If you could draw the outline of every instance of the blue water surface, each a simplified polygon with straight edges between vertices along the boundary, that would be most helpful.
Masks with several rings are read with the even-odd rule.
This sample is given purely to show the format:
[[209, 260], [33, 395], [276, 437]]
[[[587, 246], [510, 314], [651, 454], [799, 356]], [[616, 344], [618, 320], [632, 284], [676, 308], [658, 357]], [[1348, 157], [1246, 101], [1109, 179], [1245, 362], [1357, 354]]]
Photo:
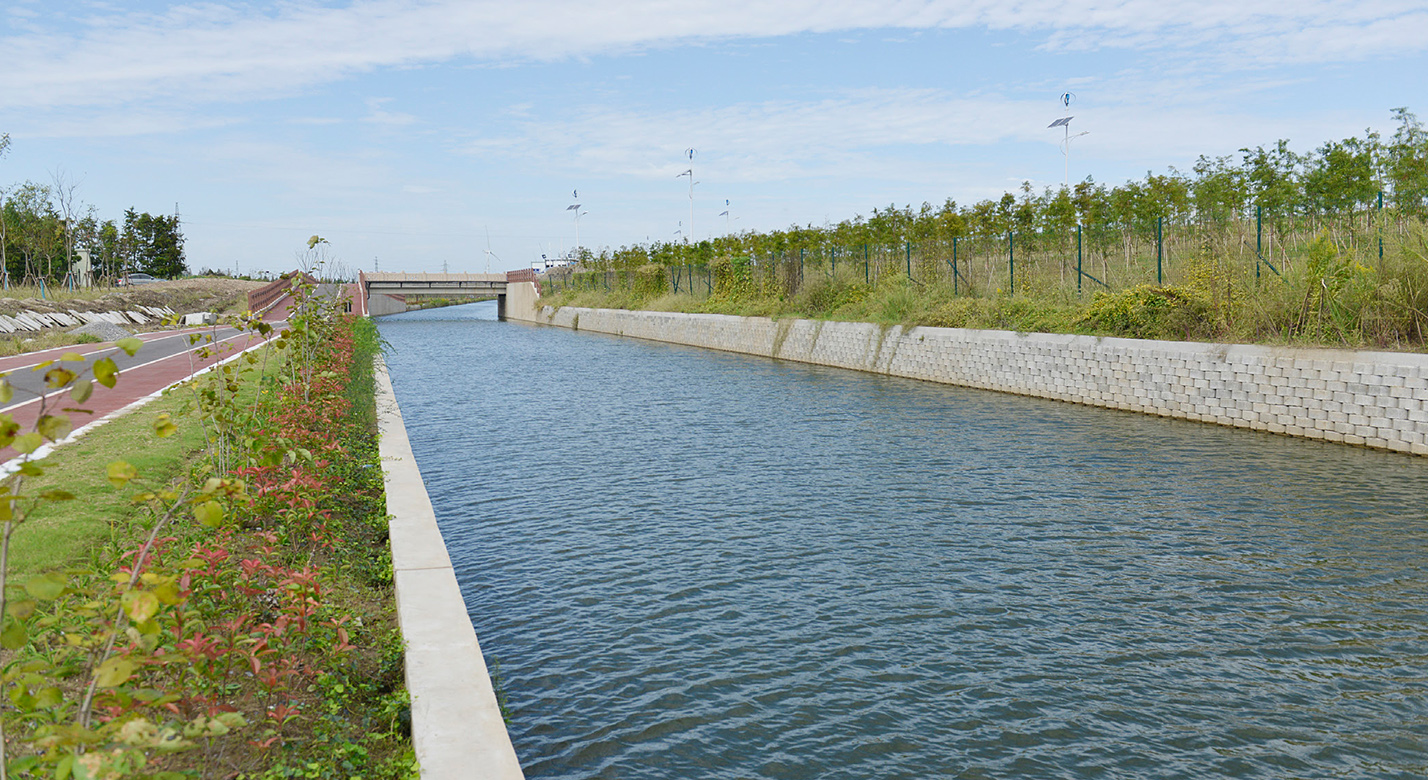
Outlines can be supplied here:
[[511, 713], [510, 734], [529, 778], [1419, 778], [1428, 776], [1428, 459], [774, 360], [495, 320], [494, 302], [388, 316], [379, 320], [399, 401], [474, 623]]

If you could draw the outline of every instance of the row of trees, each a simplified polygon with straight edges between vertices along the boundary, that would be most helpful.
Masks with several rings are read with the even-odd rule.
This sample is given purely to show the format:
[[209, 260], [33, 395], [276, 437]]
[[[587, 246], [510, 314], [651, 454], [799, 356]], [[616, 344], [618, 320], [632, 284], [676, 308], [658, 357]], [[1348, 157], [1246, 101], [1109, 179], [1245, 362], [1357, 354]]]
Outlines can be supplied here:
[[[179, 216], [155, 215], [129, 208], [120, 221], [100, 219], [96, 207], [82, 203], [77, 196], [77, 185], [62, 174], [56, 174], [50, 184], [28, 181], [9, 187], [0, 187], [0, 265], [14, 283], [34, 283], [43, 278], [53, 283], [62, 282], [77, 266], [80, 252], [88, 252], [91, 259], [91, 272], [96, 281], [114, 279], [136, 270], [162, 278], [173, 278], [187, 273]], [[0, 135], [0, 158], [9, 148], [9, 136]]]
[[962, 207], [950, 199], [939, 205], [874, 208], [871, 217], [859, 216], [834, 224], [730, 235], [692, 244], [658, 242], [599, 252], [582, 251], [581, 264], [589, 269], [633, 269], [650, 263], [667, 266], [706, 263], [720, 256], [762, 257], [842, 247], [947, 244], [954, 238], [1005, 238], [1008, 233], [1068, 235], [1079, 225], [1116, 232], [1128, 255], [1135, 244], [1153, 240], [1158, 231], [1239, 229], [1262, 219], [1270, 242], [1329, 228], [1338, 240], [1351, 242], [1388, 218], [1397, 225], [1428, 219], [1428, 129], [1407, 107], [1392, 110], [1397, 127], [1388, 139], [1370, 129], [1363, 136], [1328, 142], [1307, 154], [1294, 153], [1285, 139], [1272, 145], [1241, 149], [1237, 156], [1200, 157], [1188, 174], [1174, 169], [1110, 188], [1089, 178], [1069, 188], [1048, 188], [1038, 194], [1028, 182], [1016, 193]]

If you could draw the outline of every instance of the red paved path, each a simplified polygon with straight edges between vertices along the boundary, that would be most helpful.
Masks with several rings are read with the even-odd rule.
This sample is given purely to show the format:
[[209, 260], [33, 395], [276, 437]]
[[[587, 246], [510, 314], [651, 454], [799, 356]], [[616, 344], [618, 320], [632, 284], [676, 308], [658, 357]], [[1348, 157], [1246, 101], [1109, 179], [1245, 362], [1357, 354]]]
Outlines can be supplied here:
[[[93, 394], [83, 405], [74, 403], [68, 392], [53, 395], [42, 403], [45, 412], [51, 414], [65, 407], [78, 407], [90, 410], [92, 414], [66, 412], [76, 430], [98, 421], [138, 400], [162, 390], [246, 349], [259, 345], [265, 340], [256, 333], [239, 333], [218, 342], [211, 356], [202, 358], [194, 353], [208, 344], [196, 344], [173, 355], [151, 361], [145, 361], [142, 347], [135, 356], [141, 364], [121, 369], [117, 385], [111, 389], [95, 383]], [[29, 367], [46, 360], [55, 360], [68, 351], [98, 358], [117, 352], [112, 343], [80, 345], [0, 358], [0, 372], [27, 371]], [[41, 414], [41, 398], [5, 408], [24, 431], [31, 430]], [[208, 327], [192, 329], [139, 334], [139, 338], [147, 342], [173, 336], [211, 331]], [[265, 320], [275, 322], [283, 320], [289, 309], [284, 300], [263, 315]], [[12, 447], [0, 448], [0, 464], [20, 455]]]

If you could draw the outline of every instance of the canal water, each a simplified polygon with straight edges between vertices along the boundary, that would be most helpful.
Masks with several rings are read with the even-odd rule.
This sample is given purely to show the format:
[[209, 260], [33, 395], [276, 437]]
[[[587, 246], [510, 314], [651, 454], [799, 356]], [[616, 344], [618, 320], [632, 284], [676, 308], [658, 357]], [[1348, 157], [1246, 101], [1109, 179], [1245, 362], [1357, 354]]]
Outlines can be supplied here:
[[498, 321], [490, 303], [390, 316], [379, 320], [399, 401], [476, 629], [505, 697], [515, 747], [530, 778], [1423, 778], [1428, 770], [1428, 459], [746, 356]]

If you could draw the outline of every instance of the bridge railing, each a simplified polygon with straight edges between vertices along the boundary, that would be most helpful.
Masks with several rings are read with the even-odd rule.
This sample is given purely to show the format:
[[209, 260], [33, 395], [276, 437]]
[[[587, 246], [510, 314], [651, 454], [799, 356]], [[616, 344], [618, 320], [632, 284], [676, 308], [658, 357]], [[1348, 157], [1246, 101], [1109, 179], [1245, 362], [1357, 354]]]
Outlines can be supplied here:
[[538, 296], [540, 293], [541, 281], [534, 269], [524, 268], [505, 272], [507, 284], [529, 282], [536, 285], [536, 289]]
[[[297, 282], [300, 272], [291, 272], [270, 283], [247, 294], [247, 307], [249, 311], [263, 311], [285, 295]], [[300, 275], [306, 283], [315, 284], [316, 280], [305, 274]]]

